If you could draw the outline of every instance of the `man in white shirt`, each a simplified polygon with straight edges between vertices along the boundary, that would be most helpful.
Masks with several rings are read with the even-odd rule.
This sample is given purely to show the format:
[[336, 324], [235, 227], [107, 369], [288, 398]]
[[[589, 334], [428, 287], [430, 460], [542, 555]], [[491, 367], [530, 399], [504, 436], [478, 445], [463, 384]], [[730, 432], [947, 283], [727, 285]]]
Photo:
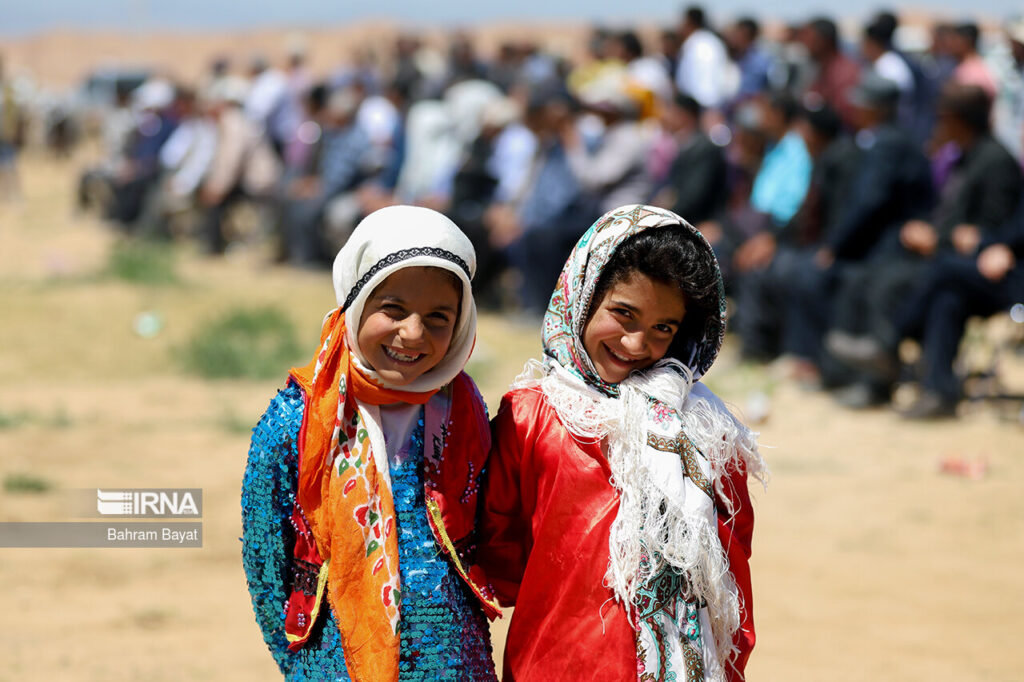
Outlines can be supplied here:
[[676, 74], [676, 84], [681, 93], [692, 95], [705, 109], [720, 110], [734, 95], [739, 85], [739, 72], [729, 58], [724, 43], [707, 25], [703, 9], [695, 5], [685, 11], [679, 33], [683, 40]]
[[267, 126], [270, 117], [285, 97], [288, 83], [284, 74], [277, 69], [270, 67], [265, 57], [256, 54], [250, 61], [250, 85], [249, 90], [244, 100], [243, 110], [247, 118], [254, 123], [264, 128]]
[[905, 59], [892, 49], [892, 29], [881, 22], [875, 21], [865, 27], [861, 48], [862, 53], [877, 75], [888, 79], [896, 84], [900, 91], [902, 98], [910, 97], [914, 87], [914, 80], [913, 73]]

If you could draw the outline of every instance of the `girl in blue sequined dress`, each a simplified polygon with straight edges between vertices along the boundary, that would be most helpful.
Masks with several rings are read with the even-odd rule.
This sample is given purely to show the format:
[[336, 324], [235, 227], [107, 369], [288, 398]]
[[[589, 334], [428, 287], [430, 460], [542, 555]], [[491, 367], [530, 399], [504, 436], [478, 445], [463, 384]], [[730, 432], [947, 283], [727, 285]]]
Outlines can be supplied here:
[[473, 562], [473, 534], [479, 480], [490, 442], [486, 410], [472, 380], [462, 371], [474, 344], [476, 315], [469, 285], [476, 261], [469, 241], [448, 218], [427, 209], [399, 206], [371, 213], [357, 228], [335, 261], [333, 277], [339, 306], [326, 317], [317, 352], [307, 367], [294, 369], [254, 431], [243, 486], [243, 561], [257, 621], [280, 669], [289, 680], [495, 680], [486, 617], [498, 613], [487, 580]]

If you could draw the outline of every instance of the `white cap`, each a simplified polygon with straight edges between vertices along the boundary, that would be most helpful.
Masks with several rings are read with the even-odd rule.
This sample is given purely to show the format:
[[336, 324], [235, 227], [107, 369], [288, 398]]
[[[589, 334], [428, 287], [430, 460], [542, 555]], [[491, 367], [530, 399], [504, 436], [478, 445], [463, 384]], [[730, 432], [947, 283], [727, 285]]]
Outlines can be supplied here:
[[175, 91], [171, 83], [163, 79], [150, 79], [134, 90], [132, 97], [134, 106], [137, 110], [156, 109], [162, 109], [168, 106], [174, 101]]

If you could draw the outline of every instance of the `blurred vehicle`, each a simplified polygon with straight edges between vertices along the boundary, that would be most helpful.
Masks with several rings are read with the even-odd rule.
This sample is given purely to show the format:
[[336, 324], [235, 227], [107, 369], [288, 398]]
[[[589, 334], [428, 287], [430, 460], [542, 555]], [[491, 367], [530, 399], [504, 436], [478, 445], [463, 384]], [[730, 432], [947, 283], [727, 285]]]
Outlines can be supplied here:
[[71, 107], [75, 118], [85, 133], [94, 133], [101, 128], [104, 117], [117, 106], [119, 93], [128, 95], [152, 76], [152, 70], [142, 67], [109, 67], [95, 70], [86, 76], [77, 90], [73, 95]]

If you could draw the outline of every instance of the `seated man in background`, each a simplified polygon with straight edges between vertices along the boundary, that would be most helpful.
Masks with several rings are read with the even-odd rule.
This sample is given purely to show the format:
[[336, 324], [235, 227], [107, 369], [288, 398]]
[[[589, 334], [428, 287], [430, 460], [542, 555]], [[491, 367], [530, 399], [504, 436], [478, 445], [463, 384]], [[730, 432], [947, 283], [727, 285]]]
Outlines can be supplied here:
[[659, 206], [666, 206], [695, 226], [718, 217], [727, 197], [727, 168], [724, 150], [713, 142], [700, 128], [702, 106], [690, 95], [677, 94], [672, 101], [664, 103], [660, 117], [663, 130], [672, 138], [677, 150], [661, 187], [657, 190], [653, 203]]
[[316, 159], [308, 174], [293, 178], [283, 190], [281, 210], [286, 260], [295, 265], [310, 265], [329, 262], [321, 231], [326, 207], [333, 198], [359, 185], [366, 178], [372, 149], [371, 142], [363, 128], [357, 125], [355, 117], [360, 101], [352, 89], [341, 89], [330, 94], [320, 120], [323, 139]]
[[261, 129], [246, 116], [242, 108], [246, 93], [245, 83], [235, 78], [225, 78], [209, 94], [208, 114], [216, 128], [216, 142], [213, 156], [199, 192], [199, 202], [202, 213], [199, 230], [204, 249], [209, 254], [222, 254], [227, 243], [224, 227], [225, 218], [233, 205], [245, 198], [263, 195], [269, 192], [281, 172], [277, 159]]
[[775, 93], [750, 102], [749, 108], [758, 130], [766, 145], [765, 152], [753, 175], [749, 195], [733, 181], [730, 189], [728, 178], [718, 191], [733, 192], [732, 203], [719, 221], [697, 225], [712, 245], [721, 265], [727, 291], [733, 291], [735, 280], [733, 256], [740, 247], [755, 236], [782, 229], [793, 217], [803, 202], [810, 182], [812, 162], [803, 138], [794, 125], [799, 107], [792, 97], [784, 93]]
[[849, 137], [841, 133], [841, 123], [835, 111], [827, 108], [804, 112], [796, 123], [814, 165], [809, 188], [799, 211], [784, 225], [767, 227], [748, 239], [735, 251], [732, 261], [734, 280], [733, 295], [736, 308], [733, 326], [741, 341], [743, 356], [765, 360], [773, 359], [782, 352], [783, 327], [790, 283], [803, 271], [813, 268], [815, 254], [823, 236], [838, 219], [841, 205], [848, 193], [852, 176], [858, 161], [859, 150]]
[[106, 207], [106, 217], [116, 221], [125, 229], [131, 229], [141, 213], [146, 197], [158, 181], [160, 174], [159, 156], [161, 148], [174, 131], [178, 123], [173, 106], [176, 98], [176, 88], [169, 82], [160, 78], [152, 78], [132, 92], [132, 108], [136, 112], [134, 128], [129, 136], [124, 157], [119, 164], [110, 184], [111, 200]]
[[216, 150], [217, 132], [214, 122], [200, 112], [194, 91], [187, 88], [179, 88], [175, 106], [176, 114], [179, 124], [162, 147], [159, 154], [160, 176], [152, 191], [147, 194], [140, 215], [137, 220], [137, 233], [148, 237], [169, 238], [176, 230], [174, 224], [180, 218], [190, 215], [198, 197], [198, 189], [208, 171]]
[[568, 121], [561, 131], [561, 143], [571, 170], [583, 192], [589, 195], [595, 206], [595, 215], [599, 215], [619, 206], [644, 202], [651, 192], [647, 171], [647, 162], [652, 140], [638, 121], [640, 111], [639, 102], [630, 95], [625, 78], [610, 75], [580, 90], [580, 100], [590, 114], [600, 120], [600, 131], [591, 139], [585, 139], [581, 126], [585, 118]]
[[926, 215], [932, 204], [932, 182], [928, 161], [906, 132], [897, 127], [895, 120], [900, 93], [895, 83], [869, 72], [852, 93], [858, 130], [855, 140], [859, 150], [858, 161], [836, 221], [827, 231], [810, 267], [800, 272], [790, 284], [783, 343], [785, 351], [802, 361], [807, 371], [819, 370], [826, 386], [845, 385], [849, 380], [847, 371], [833, 372], [823, 348], [824, 335], [831, 325], [836, 292], [846, 272], [857, 263], [889, 253], [899, 248], [898, 230], [908, 220]]
[[[895, 316], [894, 339], [914, 338], [921, 344], [920, 392], [916, 401], [901, 414], [908, 419], [934, 419], [954, 416], [962, 391], [960, 381], [954, 370], [954, 363], [968, 319], [972, 316], [990, 316], [1024, 301], [1024, 200], [1012, 219], [999, 229], [993, 231], [979, 244], [975, 254], [947, 253], [933, 261], [915, 291], [906, 299]], [[877, 348], [874, 354], [864, 354], [854, 357], [868, 372], [879, 366], [896, 362], [896, 349]]]
[[[893, 351], [899, 339], [893, 321], [896, 311], [928, 269], [929, 263], [944, 254], [953, 253], [973, 257], [982, 241], [990, 241], [994, 233], [1010, 219], [1024, 191], [1024, 179], [1015, 158], [992, 137], [990, 129], [991, 100], [979, 87], [950, 83], [944, 90], [939, 103], [937, 132], [940, 143], [952, 142], [960, 151], [960, 155], [940, 193], [939, 202], [926, 220], [916, 219], [905, 222], [899, 230], [899, 245], [875, 256], [847, 273], [836, 298], [832, 329], [826, 337], [826, 349], [839, 360], [850, 359], [859, 366], [861, 356], [892, 358], [892, 353], [877, 355], [878, 345]], [[873, 372], [862, 373], [847, 397], [852, 407], [858, 407], [887, 402], [898, 368], [896, 362], [886, 362]]]
[[483, 219], [493, 247], [504, 252], [509, 264], [522, 276], [519, 291], [520, 304], [525, 312], [532, 315], [541, 315], [546, 308], [554, 285], [567, 254], [594, 217], [592, 211], [582, 206], [584, 202], [579, 183], [570, 167], [562, 140], [562, 130], [573, 123], [568, 98], [564, 94], [555, 92], [539, 92], [534, 94], [526, 111], [525, 122], [536, 137], [536, 154], [519, 200], [492, 204], [486, 211]]

